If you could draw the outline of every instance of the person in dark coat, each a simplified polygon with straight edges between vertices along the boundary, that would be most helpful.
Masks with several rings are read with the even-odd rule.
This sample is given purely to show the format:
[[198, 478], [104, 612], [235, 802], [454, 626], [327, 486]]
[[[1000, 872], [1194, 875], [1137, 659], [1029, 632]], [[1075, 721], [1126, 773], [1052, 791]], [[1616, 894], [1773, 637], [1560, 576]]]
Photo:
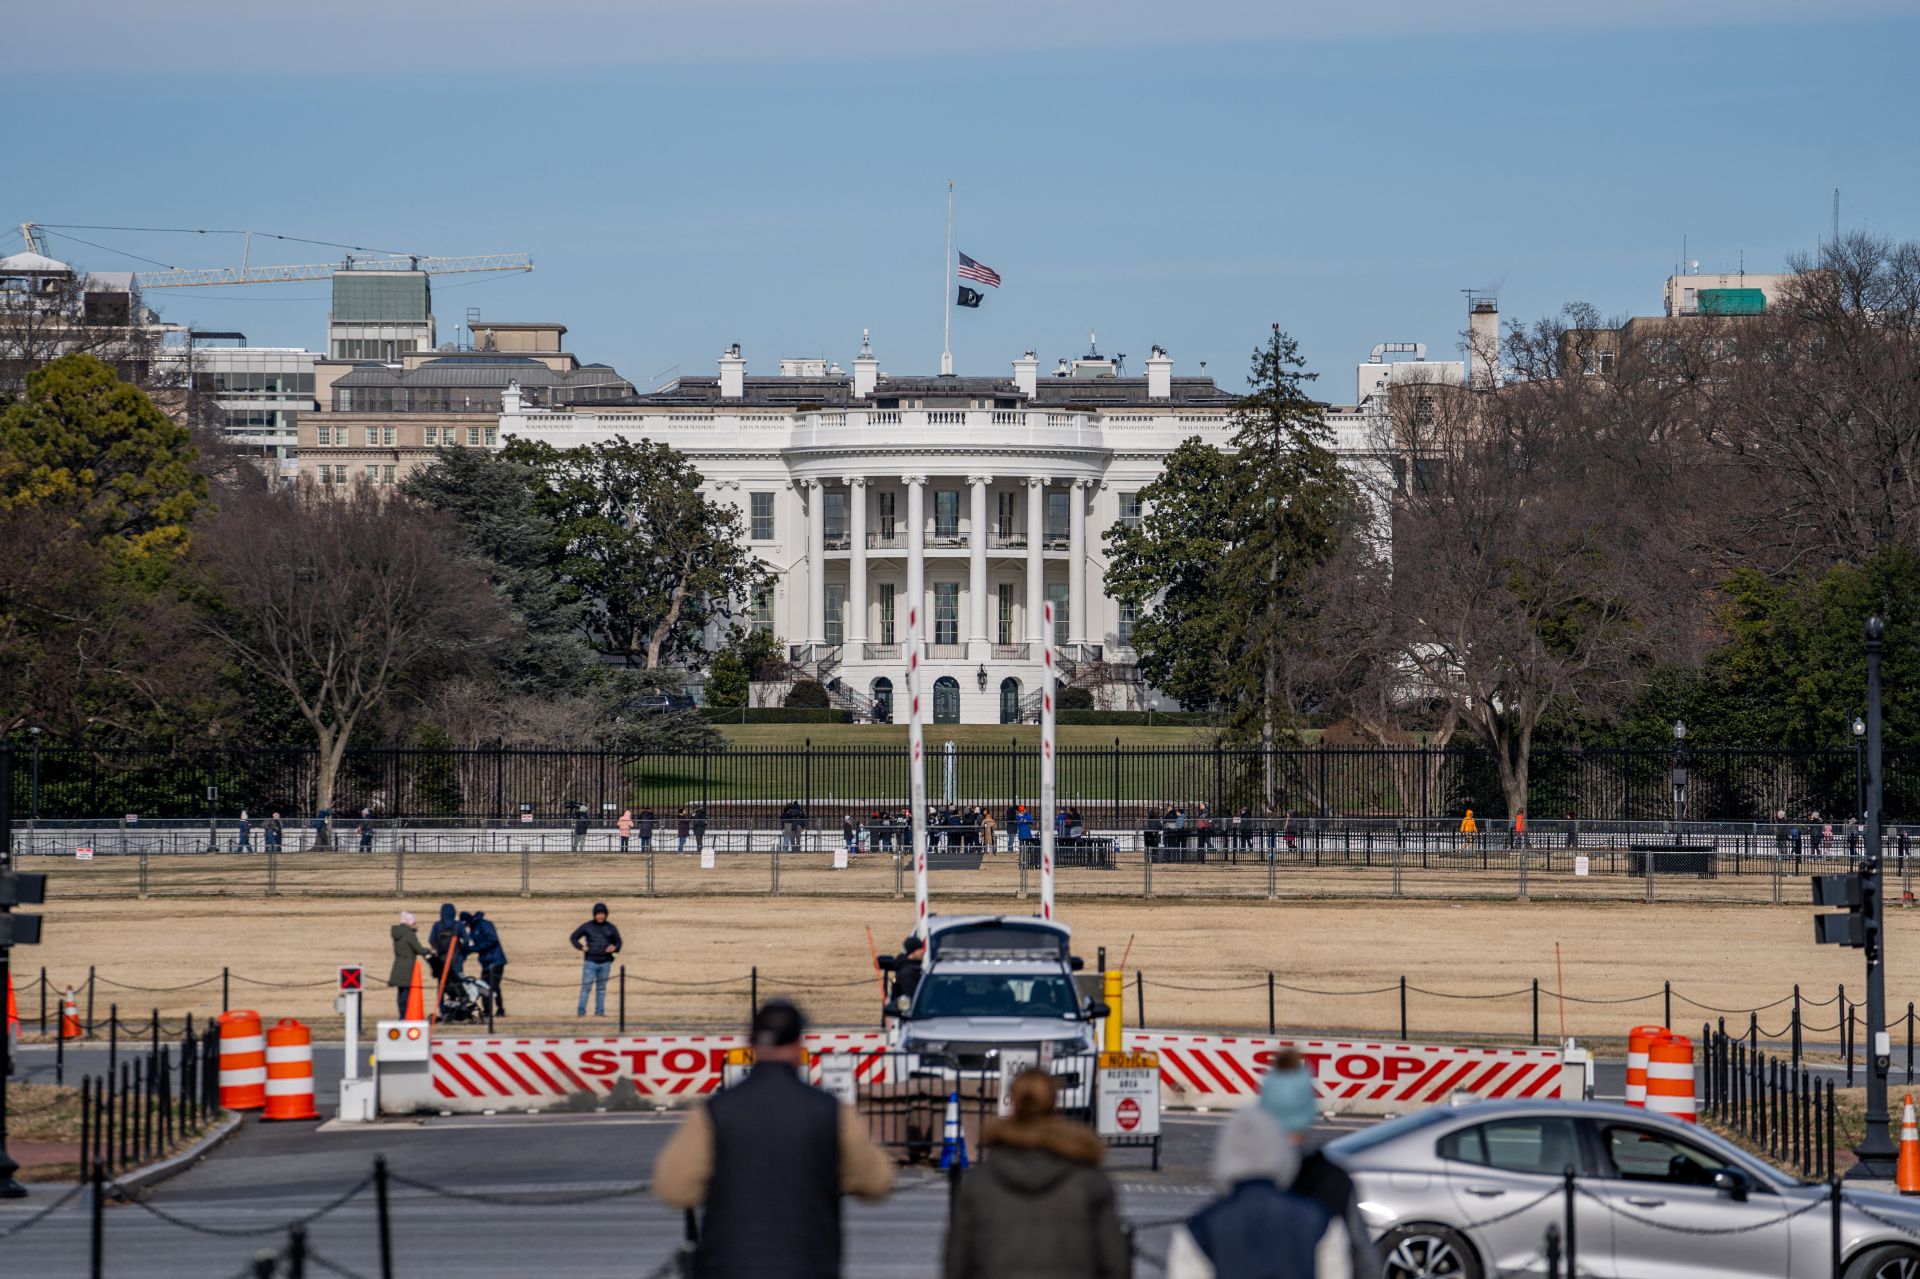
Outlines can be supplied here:
[[1048, 1073], [1029, 1069], [1016, 1078], [1010, 1090], [1011, 1115], [988, 1122], [982, 1137], [983, 1161], [960, 1182], [945, 1247], [944, 1279], [1124, 1279], [1131, 1274], [1130, 1253], [1111, 1180], [1099, 1169], [1106, 1147], [1092, 1129], [1055, 1113], [1056, 1086]]
[[838, 1279], [841, 1273], [841, 1199], [846, 1193], [870, 1200], [885, 1198], [894, 1181], [893, 1161], [870, 1138], [866, 1119], [825, 1092], [808, 1084], [802, 1071], [804, 1018], [793, 1004], [775, 998], [755, 1012], [750, 1031], [755, 1063], [747, 1078], [694, 1105], [659, 1155], [651, 1179], [652, 1194], [675, 1209], [702, 1209], [698, 1246], [691, 1263], [695, 1279]]
[[401, 912], [400, 921], [390, 928], [394, 956], [388, 979], [397, 996], [397, 1016], [405, 1017], [415, 958], [430, 958], [433, 952], [419, 941], [416, 928], [416, 917], [410, 912]]
[[608, 908], [604, 902], [595, 902], [590, 920], [578, 925], [569, 938], [569, 943], [583, 954], [582, 978], [576, 1017], [584, 1016], [590, 990], [596, 994], [596, 1016], [604, 1017], [606, 990], [614, 959], [623, 946], [623, 940], [617, 927], [610, 922]]
[[507, 959], [497, 928], [480, 910], [473, 911], [468, 926], [469, 942], [490, 991], [490, 997], [495, 1015], [505, 1017], [505, 1011], [502, 990]]
[[901, 1010], [900, 1000], [905, 999], [909, 1006], [923, 975], [926, 941], [916, 933], [908, 936], [902, 944], [902, 949], [894, 964], [891, 997], [895, 1008]]
[[1310, 1195], [1293, 1186], [1300, 1164], [1299, 1149], [1263, 1106], [1238, 1110], [1222, 1125], [1211, 1168], [1220, 1195], [1174, 1232], [1164, 1270], [1169, 1279], [1352, 1279], [1351, 1250], [1344, 1223]]
[[[442, 984], [460, 977], [470, 947], [466, 933], [465, 916], [457, 916], [453, 903], [443, 903], [440, 909], [439, 917], [430, 930], [428, 942], [433, 954], [432, 964], [435, 977], [445, 976]], [[446, 972], [449, 961], [452, 965], [451, 972]]]

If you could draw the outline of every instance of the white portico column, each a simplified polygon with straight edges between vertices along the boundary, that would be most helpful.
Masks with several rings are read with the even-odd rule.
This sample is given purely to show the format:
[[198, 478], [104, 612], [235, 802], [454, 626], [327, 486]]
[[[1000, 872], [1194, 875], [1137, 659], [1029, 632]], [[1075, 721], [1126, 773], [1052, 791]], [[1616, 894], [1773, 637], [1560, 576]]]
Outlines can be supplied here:
[[971, 502], [968, 654], [971, 660], [983, 661], [990, 656], [990, 633], [988, 628], [987, 539], [987, 489], [993, 480], [991, 476], [975, 475], [968, 478], [971, 489]]
[[850, 569], [847, 609], [849, 614], [844, 629], [848, 649], [854, 658], [861, 656], [860, 648], [868, 638], [867, 595], [866, 481], [864, 477], [851, 476], [844, 479], [848, 489]]
[[[1044, 550], [1046, 477], [1028, 477], [1026, 596], [1027, 618], [1026, 634], [1029, 644], [1037, 645], [1042, 642], [1044, 633]], [[1040, 655], [1036, 650], [1029, 656], [1037, 661]]]
[[[906, 603], [908, 608], [921, 610], [921, 635], [931, 633], [931, 625], [925, 613], [926, 607], [924, 584], [924, 487], [927, 481], [926, 476], [902, 476], [902, 482], [907, 488], [907, 566]], [[907, 617], [899, 618], [902, 634], [906, 633]]]
[[807, 643], [821, 644], [825, 643], [825, 585], [824, 486], [819, 480], [803, 480], [802, 484], [806, 495], [807, 507], [808, 583]]
[[1075, 479], [1071, 484], [1069, 570], [1069, 643], [1078, 645], [1088, 643], [1087, 608], [1087, 498], [1092, 481]]

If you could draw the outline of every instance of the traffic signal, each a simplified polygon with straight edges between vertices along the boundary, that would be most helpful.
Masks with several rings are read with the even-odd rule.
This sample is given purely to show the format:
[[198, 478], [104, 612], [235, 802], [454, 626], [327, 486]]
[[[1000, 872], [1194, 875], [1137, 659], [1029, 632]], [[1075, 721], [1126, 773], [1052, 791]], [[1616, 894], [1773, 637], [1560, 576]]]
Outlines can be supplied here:
[[1843, 907], [1846, 913], [1816, 915], [1815, 940], [1821, 944], [1833, 944], [1856, 948], [1870, 948], [1871, 894], [1876, 886], [1862, 873], [1817, 874], [1811, 878], [1813, 902], [1816, 906]]
[[35, 914], [12, 913], [15, 905], [31, 905], [43, 903], [45, 898], [46, 875], [39, 873], [9, 871], [0, 871], [0, 947], [39, 944], [41, 937], [42, 916]]

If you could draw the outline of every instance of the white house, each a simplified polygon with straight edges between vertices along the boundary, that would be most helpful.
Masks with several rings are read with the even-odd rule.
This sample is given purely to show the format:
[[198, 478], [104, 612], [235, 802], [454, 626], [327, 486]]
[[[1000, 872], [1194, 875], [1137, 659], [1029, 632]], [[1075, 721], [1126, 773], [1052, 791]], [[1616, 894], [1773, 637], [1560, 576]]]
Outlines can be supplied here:
[[[779, 634], [795, 659], [860, 716], [890, 718], [903, 697], [909, 601], [919, 600], [927, 620], [924, 670], [935, 722], [994, 723], [1031, 718], [1040, 677], [1043, 604], [1054, 605], [1054, 636], [1064, 683], [1098, 680], [1102, 703], [1123, 708], [1166, 704], [1133, 677], [1132, 611], [1106, 594], [1107, 530], [1140, 517], [1140, 491], [1159, 475], [1167, 455], [1189, 437], [1225, 445], [1236, 395], [1206, 377], [1175, 377], [1173, 358], [1156, 345], [1140, 377], [1123, 376], [1117, 360], [1092, 351], [1043, 375], [1032, 351], [1013, 361], [1010, 377], [891, 376], [864, 340], [850, 374], [822, 360], [782, 360], [778, 376], [751, 375], [737, 344], [720, 356], [718, 376], [688, 377], [626, 403], [554, 411], [532, 407], [511, 387], [504, 398], [499, 435], [544, 440], [561, 449], [618, 437], [663, 441], [691, 458], [712, 497], [737, 505], [754, 552], [776, 572], [776, 583], [751, 602], [754, 624]], [[1337, 449], [1359, 466], [1373, 457], [1369, 410], [1362, 406], [1328, 410]]]

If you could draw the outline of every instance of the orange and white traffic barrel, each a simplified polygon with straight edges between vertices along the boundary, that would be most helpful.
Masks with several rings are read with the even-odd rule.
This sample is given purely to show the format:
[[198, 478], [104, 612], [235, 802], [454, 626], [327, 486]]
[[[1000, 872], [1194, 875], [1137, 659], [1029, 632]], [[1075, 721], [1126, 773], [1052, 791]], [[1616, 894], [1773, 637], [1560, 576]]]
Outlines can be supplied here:
[[222, 1014], [218, 1020], [219, 1034], [218, 1082], [221, 1108], [229, 1110], [260, 1110], [266, 1102], [267, 1063], [266, 1044], [259, 1013], [251, 1010], [234, 1010]]
[[1664, 1026], [1635, 1026], [1629, 1033], [1624, 1104], [1635, 1107], [1644, 1107], [1647, 1094], [1647, 1070], [1651, 1045], [1670, 1033]]
[[314, 1103], [314, 1087], [310, 1029], [296, 1020], [285, 1019], [267, 1031], [265, 1054], [266, 1067], [264, 1120], [306, 1120], [320, 1118]]
[[1695, 1093], [1695, 1067], [1692, 1041], [1682, 1036], [1669, 1036], [1650, 1045], [1647, 1072], [1645, 1106], [1648, 1111], [1691, 1123], [1697, 1121], [1697, 1107]]
[[62, 996], [61, 1003], [61, 1028], [60, 1035], [62, 1039], [75, 1039], [83, 1037], [84, 1031], [79, 1015], [75, 993], [72, 988], [67, 988]]

